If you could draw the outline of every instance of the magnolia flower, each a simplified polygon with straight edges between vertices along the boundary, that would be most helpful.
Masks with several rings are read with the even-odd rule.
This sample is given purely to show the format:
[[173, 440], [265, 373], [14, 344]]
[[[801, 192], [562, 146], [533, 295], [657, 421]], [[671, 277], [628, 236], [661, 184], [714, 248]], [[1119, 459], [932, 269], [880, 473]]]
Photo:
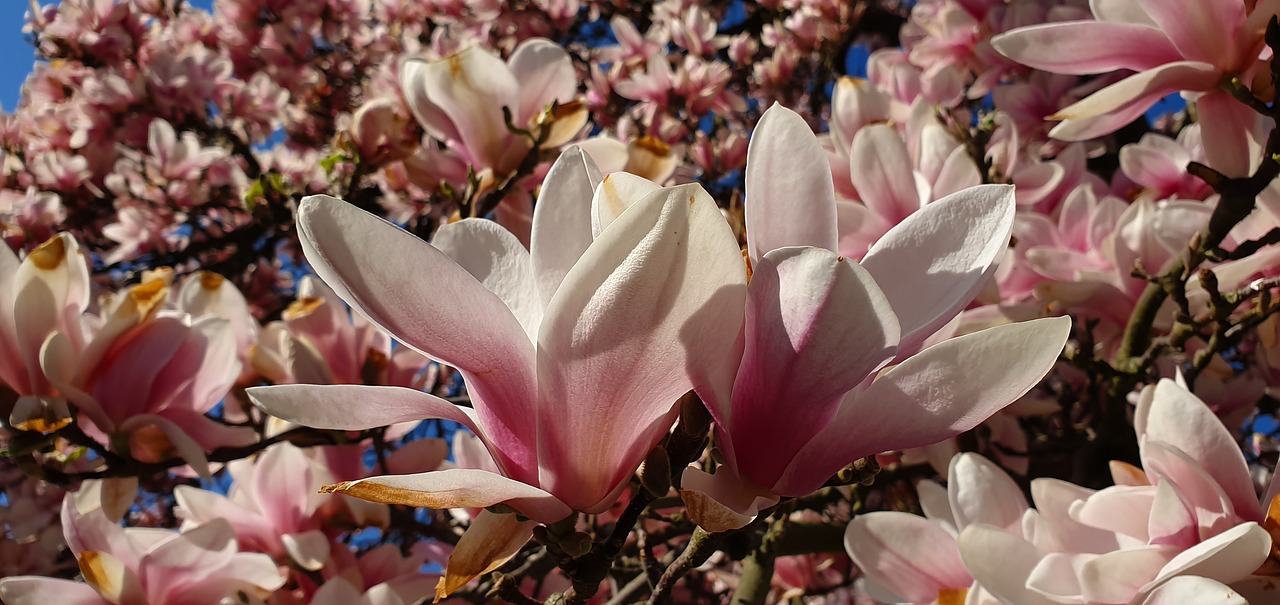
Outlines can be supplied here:
[[[1115, 486], [1094, 492], [1056, 482], [1057, 496], [1043, 498], [1032, 484], [1038, 510], [1010, 511], [996, 519], [988, 516], [961, 528], [957, 543], [966, 568], [983, 588], [1004, 602], [1043, 605], [1082, 603], [1168, 603], [1178, 587], [1191, 588], [1252, 582], [1250, 575], [1272, 555], [1272, 536], [1258, 523], [1264, 520], [1244, 458], [1232, 435], [1196, 396], [1171, 380], [1164, 380], [1143, 390], [1134, 417], [1143, 469], [1117, 462], [1112, 465]], [[994, 491], [970, 479], [973, 495]], [[990, 506], [972, 506], [979, 501], [960, 498], [951, 503], [969, 501], [974, 510], [990, 511]], [[1016, 491], [995, 500], [1017, 502]], [[1274, 506], [1265, 523], [1274, 528]]]
[[1216, 167], [1232, 176], [1245, 176], [1249, 149], [1262, 146], [1249, 131], [1254, 118], [1252, 110], [1218, 88], [1225, 78], [1241, 75], [1253, 67], [1264, 49], [1263, 34], [1269, 20], [1280, 10], [1280, 1], [1269, 0], [1091, 0], [1090, 5], [1095, 21], [1072, 21], [1019, 28], [993, 38], [992, 45], [1003, 54], [1030, 67], [1056, 73], [1081, 75], [1127, 69], [1137, 72], [1058, 112], [1052, 119], [1064, 120], [1050, 132], [1056, 138], [1075, 141], [1106, 135], [1145, 113], [1160, 98], [1181, 91], [1204, 92], [1199, 101], [1204, 132], [1207, 156], [1221, 160]]
[[[443, 226], [432, 245], [336, 199], [317, 196], [304, 199], [298, 214], [304, 252], [314, 268], [352, 308], [417, 351], [457, 369], [467, 382], [472, 408], [462, 408], [418, 391], [390, 387], [284, 386], [250, 389], [250, 397], [269, 413], [303, 425], [356, 431], [411, 419], [446, 418], [466, 426], [483, 441], [501, 473], [457, 468], [415, 475], [378, 477], [336, 485], [333, 490], [381, 502], [442, 508], [506, 504], [538, 523], [559, 521], [574, 511], [601, 513], [614, 503], [641, 461], [673, 424], [678, 397], [725, 371], [742, 317], [745, 272], [735, 239], [711, 198], [696, 185], [661, 189], [641, 179], [620, 174], [605, 180], [591, 199], [599, 174], [581, 151], [567, 151], [552, 168], [535, 211], [531, 252], [497, 224], [476, 218]], [[451, 560], [444, 592], [451, 591], [519, 548], [530, 535], [533, 523], [484, 511], [475, 520]], [[478, 564], [459, 555], [482, 547], [487, 551]]]
[[815, 490], [843, 467], [866, 455], [934, 443], [968, 430], [1027, 392], [1051, 368], [1067, 338], [1070, 320], [1057, 318], [996, 327], [924, 348], [925, 340], [953, 319], [988, 280], [992, 263], [1007, 245], [1014, 205], [1011, 187], [994, 186], [970, 189], [930, 204], [904, 220], [875, 244], [860, 265], [837, 254], [833, 185], [818, 142], [799, 116], [776, 105], [760, 120], [748, 153], [746, 219], [752, 278], [747, 289], [745, 349], [734, 379], [725, 381], [708, 401], [717, 427], [717, 443], [726, 461], [713, 477], [692, 466], [684, 472], [682, 493], [695, 521], [710, 531], [742, 527], [762, 508], [784, 496], [803, 496]]
[[230, 605], [262, 604], [271, 593], [284, 585], [285, 579], [268, 555], [237, 553], [235, 532], [227, 522], [218, 520], [181, 533], [147, 528], [122, 528], [109, 520], [99, 509], [78, 510], [74, 496], [63, 500], [62, 519], [65, 536], [86, 583], [42, 577], [26, 576], [0, 579], [0, 597], [7, 605], [46, 605], [53, 603], [76, 605], [182, 605], [190, 603], [212, 603]]
[[74, 336], [59, 332], [52, 333], [42, 349], [40, 360], [46, 376], [93, 424], [83, 428], [91, 436], [113, 444], [124, 444], [135, 459], [154, 463], [177, 456], [182, 458], [199, 474], [208, 475], [208, 462], [204, 452], [221, 446], [244, 445], [257, 439], [250, 427], [229, 427], [204, 416], [223, 398], [240, 373], [234, 334], [225, 320], [210, 316], [196, 318], [161, 310], [168, 295], [171, 271], [159, 271], [121, 294], [106, 311], [103, 323], [83, 350], [78, 350]]
[[75, 240], [66, 234], [60, 234], [34, 249], [20, 262], [7, 246], [0, 245], [0, 383], [18, 395], [18, 400], [8, 423], [18, 429], [46, 431], [58, 429], [72, 420], [65, 400], [41, 368], [41, 350], [48, 338], [55, 333], [63, 334], [69, 346], [76, 350], [85, 346], [86, 334], [81, 317], [89, 301], [89, 273]]
[[[528, 151], [529, 139], [509, 130], [504, 119], [504, 108], [509, 112], [512, 124], [519, 128], [552, 128], [543, 146], [552, 148], [562, 145], [581, 130], [587, 119], [586, 111], [576, 103], [577, 81], [569, 55], [563, 48], [546, 39], [534, 38], [520, 43], [506, 62], [482, 48], [468, 48], [441, 61], [431, 62], [413, 59], [405, 62], [401, 74], [401, 86], [410, 110], [429, 135], [446, 143], [479, 173], [489, 169], [493, 176], [505, 175], [514, 169]], [[543, 115], [554, 102], [559, 105], [554, 115]]]

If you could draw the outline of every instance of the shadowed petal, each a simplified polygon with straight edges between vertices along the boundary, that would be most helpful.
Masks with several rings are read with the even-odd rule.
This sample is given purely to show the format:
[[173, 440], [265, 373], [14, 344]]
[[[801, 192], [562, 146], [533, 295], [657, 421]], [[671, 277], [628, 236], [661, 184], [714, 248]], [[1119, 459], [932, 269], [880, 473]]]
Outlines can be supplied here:
[[608, 226], [567, 275], [547, 308], [538, 341], [539, 437], [540, 484], [577, 510], [596, 513], [608, 507], [644, 457], [671, 426], [677, 399], [692, 388], [704, 388], [739, 362], [730, 355], [742, 323], [745, 304], [745, 270], [737, 242], [714, 201], [700, 186], [688, 185], [659, 190], [638, 201]]

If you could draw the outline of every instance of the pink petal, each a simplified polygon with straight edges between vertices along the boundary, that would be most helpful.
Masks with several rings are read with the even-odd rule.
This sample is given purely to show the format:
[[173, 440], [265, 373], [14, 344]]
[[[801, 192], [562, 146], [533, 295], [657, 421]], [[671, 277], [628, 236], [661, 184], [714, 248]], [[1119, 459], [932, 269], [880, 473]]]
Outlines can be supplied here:
[[1238, 519], [1232, 503], [1215, 478], [1201, 466], [1201, 462], [1175, 448], [1161, 442], [1146, 440], [1141, 445], [1141, 454], [1143, 465], [1149, 476], [1173, 482], [1188, 505], [1194, 507], [1202, 538], [1218, 533], [1237, 523]]
[[432, 245], [445, 254], [469, 273], [488, 290], [500, 298], [515, 316], [531, 340], [535, 337], [541, 319], [543, 302], [539, 294], [530, 254], [515, 236], [493, 221], [476, 218], [467, 218], [441, 226], [433, 237]]
[[744, 316], [745, 269], [737, 242], [711, 197], [697, 185], [667, 188], [643, 197], [608, 226], [567, 275], [547, 309], [538, 339], [539, 435], [540, 484], [578, 510], [597, 513], [611, 505], [642, 459], [671, 426], [677, 399], [692, 388], [714, 387], [738, 365], [731, 356]]
[[1263, 516], [1245, 460], [1234, 437], [1203, 402], [1171, 380], [1163, 379], [1152, 389], [1151, 397], [1142, 397], [1135, 413], [1135, 427], [1142, 439], [1157, 441], [1173, 446], [1212, 471], [1213, 477], [1227, 495], [1238, 515], [1247, 520], [1260, 521]]
[[1175, 576], [1201, 576], [1229, 584], [1247, 578], [1266, 561], [1271, 550], [1272, 541], [1268, 531], [1256, 523], [1250, 522], [1235, 526], [1177, 555], [1162, 568], [1154, 581], [1155, 586]]
[[1110, 532], [1099, 530], [1080, 523], [1070, 517], [1070, 511], [1076, 502], [1084, 502], [1098, 492], [1062, 480], [1050, 478], [1038, 478], [1031, 481], [1031, 491], [1035, 506], [1055, 540], [1067, 551], [1085, 553], [1104, 553], [1118, 548], [1115, 536]]
[[478, 419], [484, 424], [487, 437], [500, 446], [508, 468], [535, 468], [535, 453], [532, 449], [536, 390], [533, 344], [508, 307], [442, 252], [378, 218], [334, 198], [314, 196], [303, 200], [297, 215], [303, 250], [318, 274], [358, 312], [402, 342], [432, 358], [457, 368], [465, 378]]
[[[931, 347], [880, 374], [864, 391], [854, 391], [843, 401], [839, 413], [794, 459], [790, 468], [833, 467], [838, 469], [866, 455], [936, 443], [972, 428], [1034, 387], [1055, 363], [1070, 331], [1070, 320], [1062, 316], [1005, 325], [954, 338]], [[780, 485], [776, 492], [785, 493]]]
[[1149, 541], [1152, 545], [1169, 546], [1182, 549], [1192, 546], [1199, 542], [1199, 534], [1198, 521], [1193, 510], [1189, 508], [1172, 482], [1168, 481], [1160, 481], [1157, 486], [1155, 497], [1151, 507], [1148, 528]]
[[1062, 110], [1047, 119], [1065, 120], [1049, 133], [1060, 140], [1083, 141], [1110, 133], [1144, 113], [1158, 100], [1171, 93], [1182, 91], [1202, 91], [1214, 88], [1222, 75], [1216, 68], [1206, 63], [1186, 61], [1168, 64], [1136, 74], [1109, 86]]
[[862, 264], [884, 291], [900, 321], [902, 331], [899, 358], [912, 353], [931, 334], [949, 321], [972, 300], [986, 282], [985, 273], [1007, 248], [1014, 217], [1013, 187], [994, 185], [972, 188], [931, 203], [893, 228], [872, 246]]
[[826, 157], [814, 134], [799, 115], [775, 103], [761, 118], [750, 140], [747, 157], [745, 206], [747, 247], [754, 266], [767, 252], [786, 246], [812, 246], [834, 251], [837, 241], [834, 185]]
[[301, 530], [307, 513], [307, 498], [314, 489], [312, 463], [299, 448], [287, 443], [281, 443], [268, 448], [255, 462], [252, 483], [242, 484], [240, 489], [250, 494], [268, 521], [281, 533], [292, 533]]
[[102, 598], [92, 587], [83, 583], [66, 580], [32, 576], [19, 576], [0, 579], [0, 600], [9, 605], [49, 605], [55, 603], [62, 605], [111, 605], [108, 601]]
[[152, 602], [162, 603], [177, 595], [187, 586], [205, 578], [231, 562], [237, 554], [236, 534], [227, 520], [217, 519], [161, 541], [142, 557], [138, 565], [140, 578]]
[[843, 153], [847, 153], [857, 132], [866, 125], [889, 120], [890, 111], [889, 98], [868, 80], [846, 76], [839, 79], [833, 92], [831, 103], [830, 133], [836, 149]]
[[845, 533], [845, 548], [859, 569], [870, 579], [902, 598], [915, 603], [932, 603], [942, 590], [967, 588], [974, 582], [963, 563], [954, 537], [937, 524], [917, 516], [898, 512], [872, 512], [856, 516], [850, 523]]
[[[540, 112], [555, 102], [563, 104], [572, 101], [577, 95], [577, 80], [570, 57], [563, 47], [545, 39], [531, 38], [519, 43], [508, 60], [510, 70], [519, 86], [519, 108], [512, 107], [513, 118], [518, 126], [525, 126]], [[480, 77], [490, 77], [487, 73], [479, 72]]]
[[997, 51], [1015, 61], [1033, 68], [1054, 73], [1077, 75], [1104, 73], [1122, 69], [1142, 71], [1184, 59], [1161, 29], [1138, 24], [1098, 21], [1073, 21], [1022, 27], [994, 37], [991, 42]]
[[1083, 596], [1091, 603], [1124, 604], [1129, 603], [1172, 557], [1178, 551], [1169, 547], [1147, 546], [1133, 549], [1116, 551], [1104, 554], [1086, 564], [1080, 571], [1080, 579]]
[[427, 88], [427, 74], [432, 70], [430, 61], [411, 58], [404, 61], [401, 68], [400, 81], [401, 88], [410, 111], [431, 137], [445, 141], [461, 141], [461, 137], [456, 126], [447, 114], [431, 100]]
[[1069, 511], [1072, 519], [1085, 526], [1134, 538], [1144, 543], [1148, 542], [1149, 518], [1155, 495], [1155, 489], [1150, 486], [1112, 486], [1099, 491], [1083, 501], [1070, 505]]
[[376, 502], [437, 509], [474, 507], [481, 508], [504, 502], [529, 517], [544, 523], [551, 523], [561, 520], [572, 512], [566, 505], [546, 491], [490, 472], [471, 469], [449, 469], [418, 474], [378, 476], [334, 485], [326, 490]]
[[882, 217], [891, 222], [899, 222], [920, 208], [921, 204], [920, 194], [915, 185], [916, 179], [912, 169], [913, 164], [901, 136], [894, 127], [883, 124], [874, 124], [863, 128], [854, 136], [850, 158], [850, 176], [862, 202]]
[[1196, 102], [1200, 123], [1202, 127], [1204, 152], [1206, 164], [1229, 177], [1249, 177], [1262, 156], [1264, 144], [1260, 133], [1270, 131], [1259, 128], [1260, 116], [1251, 108], [1235, 99], [1227, 91], [1216, 90], [1199, 97]]
[[303, 569], [310, 571], [317, 571], [323, 567], [330, 558], [330, 540], [321, 530], [310, 530], [299, 534], [286, 534], [281, 536], [281, 540], [291, 560]]
[[173, 490], [178, 507], [175, 512], [186, 524], [200, 525], [219, 518], [228, 520], [233, 525], [242, 548], [270, 552], [276, 554], [278, 533], [258, 511], [250, 510], [219, 494], [185, 485], [180, 485]]
[[1061, 605], [1056, 602], [1028, 588], [1027, 580], [1041, 558], [1033, 545], [1020, 537], [990, 526], [977, 524], [968, 526], [959, 536], [957, 542], [962, 561], [977, 583], [1002, 602], [1023, 605]]
[[1240, 39], [1241, 28], [1246, 20], [1245, 3], [1237, 0], [1137, 0], [1137, 2], [1186, 59], [1214, 64], [1227, 71], [1234, 68], [1229, 45], [1224, 45], [1224, 41]]
[[[744, 476], [763, 486], [775, 485], [792, 459], [819, 427], [825, 426], [836, 413], [845, 394], [894, 357], [898, 332], [897, 320], [886, 299], [866, 270], [828, 250], [811, 247], [786, 247], [770, 251], [758, 262], [748, 289], [744, 355], [734, 384], [732, 410], [726, 428], [735, 443], [756, 444], [735, 452], [737, 469]], [[840, 468], [805, 468], [815, 489]]]
[[951, 460], [948, 476], [948, 492], [950, 508], [954, 516], [957, 529], [962, 530], [970, 524], [979, 523], [1014, 531], [1019, 529], [1023, 515], [1029, 508], [1020, 488], [1004, 470], [980, 455], [971, 453], [962, 453]]
[[403, 422], [435, 418], [450, 420], [461, 424], [474, 433], [482, 433], [474, 410], [458, 406], [437, 397], [416, 390], [399, 387], [351, 385], [282, 385], [250, 388], [245, 391], [252, 402], [266, 413], [293, 423], [316, 428], [335, 430], [364, 430]]
[[552, 166], [544, 179], [533, 215], [533, 228], [531, 240], [531, 260], [538, 291], [543, 307], [549, 301], [567, 273], [577, 261], [593, 240], [591, 203], [596, 189], [602, 180], [600, 171], [590, 157], [581, 148], [574, 146], [562, 153]]

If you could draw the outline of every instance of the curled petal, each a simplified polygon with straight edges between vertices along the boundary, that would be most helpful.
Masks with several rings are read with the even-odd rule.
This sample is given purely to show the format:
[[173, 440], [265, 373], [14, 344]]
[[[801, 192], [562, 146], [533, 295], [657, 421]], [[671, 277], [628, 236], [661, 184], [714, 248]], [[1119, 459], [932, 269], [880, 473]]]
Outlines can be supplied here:
[[532, 536], [535, 521], [519, 519], [517, 515], [494, 513], [486, 510], [481, 512], [472, 522], [450, 555], [444, 576], [440, 578], [436, 588], [436, 600], [439, 601], [477, 577], [496, 569], [517, 553]]
[[501, 503], [508, 504], [525, 515], [543, 523], [549, 523], [561, 520], [572, 512], [566, 505], [544, 490], [489, 472], [471, 469], [448, 469], [418, 474], [378, 476], [356, 481], [344, 482], [325, 487], [323, 491], [331, 493], [341, 493], [373, 502], [439, 509], [475, 507], [482, 508]]

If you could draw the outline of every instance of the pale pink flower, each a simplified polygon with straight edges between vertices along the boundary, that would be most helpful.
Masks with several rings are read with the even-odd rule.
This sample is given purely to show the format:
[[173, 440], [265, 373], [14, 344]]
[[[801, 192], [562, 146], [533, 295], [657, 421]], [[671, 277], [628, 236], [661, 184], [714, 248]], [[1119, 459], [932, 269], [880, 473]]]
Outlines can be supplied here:
[[[502, 473], [457, 469], [415, 475], [378, 477], [338, 485], [338, 491], [388, 502], [432, 507], [483, 506], [504, 502], [537, 522], [555, 522], [576, 510], [599, 513], [612, 505], [643, 458], [673, 424], [676, 398], [723, 370], [741, 318], [744, 272], [736, 241], [709, 196], [694, 185], [664, 189], [635, 177], [605, 180], [592, 201], [598, 173], [579, 150], [570, 150], [551, 168], [533, 217], [532, 253], [495, 223], [471, 218], [442, 227], [433, 246], [335, 199], [308, 198], [299, 210], [299, 226], [308, 260], [353, 308], [425, 355], [457, 368], [466, 380], [473, 408], [463, 408], [409, 389], [333, 386], [286, 386], [251, 389], [250, 398], [273, 415], [310, 426], [355, 430], [432, 416], [457, 421], [482, 438]], [[478, 516], [464, 542], [502, 540], [500, 550], [512, 553], [527, 540], [533, 524], [486, 511]], [[487, 568], [492, 561], [474, 562], [454, 553], [444, 595]], [[351, 398], [369, 397], [380, 403], [352, 410]]]
[[85, 583], [44, 577], [24, 576], [0, 579], [0, 597], [9, 605], [45, 605], [52, 603], [75, 605], [184, 605], [190, 603], [219, 603], [260, 604], [286, 581], [267, 555], [238, 553], [234, 529], [224, 521], [218, 520], [181, 533], [147, 528], [122, 528], [109, 520], [100, 509], [78, 510], [73, 496], [63, 500], [62, 520], [67, 542], [80, 567]]
[[9, 425], [22, 430], [50, 431], [65, 425], [72, 419], [65, 399], [57, 387], [46, 375], [41, 362], [42, 349], [53, 334], [61, 334], [71, 349], [78, 350], [85, 346], [87, 334], [81, 317], [89, 303], [90, 288], [88, 267], [75, 240], [66, 234], [60, 234], [33, 249], [21, 262], [7, 246], [0, 246], [0, 383], [19, 396], [11, 417], [5, 419]]
[[1064, 120], [1050, 132], [1056, 138], [1077, 141], [1108, 134], [1143, 114], [1160, 98], [1179, 91], [1207, 93], [1199, 100], [1206, 131], [1214, 135], [1205, 139], [1209, 156], [1222, 159], [1219, 168], [1231, 176], [1243, 176], [1242, 156], [1247, 156], [1250, 137], [1245, 122], [1254, 120], [1253, 111], [1219, 88], [1225, 77], [1241, 75], [1256, 64], [1264, 48], [1263, 33], [1269, 19], [1280, 10], [1277, 1], [1211, 0], [1093, 0], [1090, 4], [1095, 20], [1045, 24], [1016, 29], [991, 39], [996, 50], [1021, 63], [1050, 72], [1077, 75], [1108, 72], [1124, 69], [1138, 72], [1058, 112], [1052, 119]]
[[748, 286], [743, 357], [734, 379], [721, 381], [713, 396], [704, 396], [717, 424], [717, 444], [726, 460], [713, 477], [692, 466], [684, 472], [682, 493], [695, 520], [710, 532], [744, 526], [761, 508], [783, 496], [803, 496], [815, 490], [847, 464], [879, 452], [931, 444], [970, 429], [1032, 388], [1051, 367], [1066, 340], [1070, 322], [1063, 317], [998, 327], [925, 347], [925, 340], [954, 318], [987, 282], [992, 264], [1007, 244], [1013, 212], [1012, 190], [997, 186], [970, 189], [933, 203], [906, 219], [877, 242], [860, 264], [838, 255], [833, 186], [818, 141], [798, 115], [774, 105], [757, 126], [748, 152], [746, 218], [752, 278]]
[[180, 456], [199, 474], [208, 475], [206, 452], [220, 446], [243, 445], [257, 439], [251, 428], [225, 426], [204, 415], [226, 395], [241, 370], [236, 357], [235, 337], [226, 320], [208, 316], [195, 319], [160, 311], [168, 295], [169, 275], [162, 272], [121, 293], [105, 312], [102, 325], [87, 344], [79, 347], [74, 335], [56, 331], [40, 350], [40, 363], [49, 381], [93, 423], [84, 430], [106, 443], [124, 444], [134, 458], [152, 463]]
[[[436, 63], [410, 59], [403, 64], [401, 85], [410, 110], [430, 136], [445, 142], [479, 173], [487, 169], [497, 177], [513, 170], [528, 150], [529, 138], [510, 132], [504, 120], [503, 108], [508, 111], [513, 125], [520, 128], [552, 128], [544, 147], [555, 148], [575, 136], [586, 122], [586, 111], [575, 106], [577, 79], [568, 54], [563, 48], [545, 39], [530, 39], [519, 45], [506, 62], [482, 48], [469, 48]], [[561, 106], [556, 116], [544, 117], [543, 112], [555, 102]]]

